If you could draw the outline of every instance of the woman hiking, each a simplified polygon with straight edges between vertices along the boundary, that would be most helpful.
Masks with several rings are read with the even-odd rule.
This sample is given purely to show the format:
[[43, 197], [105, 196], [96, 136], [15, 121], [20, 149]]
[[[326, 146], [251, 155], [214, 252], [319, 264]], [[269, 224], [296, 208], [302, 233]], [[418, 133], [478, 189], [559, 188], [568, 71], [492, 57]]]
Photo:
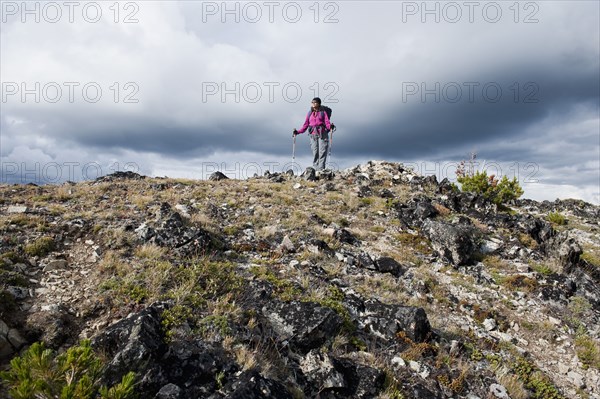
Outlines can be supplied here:
[[315, 97], [311, 103], [311, 109], [307, 115], [304, 124], [299, 130], [295, 129], [293, 131], [293, 136], [303, 133], [308, 129], [310, 136], [310, 142], [313, 155], [313, 168], [316, 170], [324, 170], [329, 147], [329, 132], [335, 127], [330, 121], [327, 113], [321, 106], [321, 100], [319, 97]]

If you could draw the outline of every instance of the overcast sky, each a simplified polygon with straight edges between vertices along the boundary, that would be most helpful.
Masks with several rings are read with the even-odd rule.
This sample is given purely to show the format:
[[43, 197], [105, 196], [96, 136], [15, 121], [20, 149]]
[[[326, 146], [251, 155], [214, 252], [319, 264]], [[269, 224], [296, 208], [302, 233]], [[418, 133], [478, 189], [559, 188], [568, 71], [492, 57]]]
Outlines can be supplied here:
[[[475, 151], [479, 168], [500, 176], [518, 177], [528, 199], [580, 198], [596, 204], [600, 202], [600, 10], [598, 1], [448, 1], [211, 2], [187, 1], [1, 2], [0, 76], [2, 84], [0, 148], [3, 182], [58, 182], [96, 177], [119, 170], [131, 170], [150, 176], [203, 178], [217, 169], [236, 179], [290, 168], [292, 160], [292, 130], [301, 126], [314, 96], [319, 95], [333, 110], [332, 120], [339, 128], [333, 138], [331, 168], [343, 169], [375, 159], [407, 163], [423, 174], [455, 180], [455, 164]], [[294, 169], [300, 170], [311, 164], [308, 136], [298, 136]]]

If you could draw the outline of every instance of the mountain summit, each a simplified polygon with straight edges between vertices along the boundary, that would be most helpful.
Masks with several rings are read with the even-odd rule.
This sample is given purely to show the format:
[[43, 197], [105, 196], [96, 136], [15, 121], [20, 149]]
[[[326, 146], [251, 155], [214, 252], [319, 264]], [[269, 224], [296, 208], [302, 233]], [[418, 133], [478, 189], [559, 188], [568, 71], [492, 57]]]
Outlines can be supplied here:
[[[43, 389], [56, 390], [84, 375], [94, 381], [87, 397], [118, 397], [98, 390], [99, 385], [116, 387], [130, 371], [134, 373], [133, 391], [140, 398], [174, 399], [219, 398], [513, 398], [600, 398], [600, 207], [571, 199], [544, 203], [518, 199], [503, 207], [475, 194], [461, 192], [448, 182], [418, 175], [401, 164], [372, 161], [345, 171], [272, 174], [236, 181], [221, 174], [204, 181], [146, 177], [131, 173], [117, 173], [92, 181], [53, 186], [2, 185], [0, 212], [0, 365], [6, 372], [0, 395], [17, 397], [17, 387], [37, 378], [27, 367], [53, 367], [60, 376], [61, 355], [75, 350], [98, 358], [98, 373], [87, 367], [77, 375], [77, 363], [64, 371], [70, 378], [46, 379]], [[48, 350], [43, 366], [32, 361], [38, 341]], [[10, 358], [21, 359], [21, 370], [9, 365]]]

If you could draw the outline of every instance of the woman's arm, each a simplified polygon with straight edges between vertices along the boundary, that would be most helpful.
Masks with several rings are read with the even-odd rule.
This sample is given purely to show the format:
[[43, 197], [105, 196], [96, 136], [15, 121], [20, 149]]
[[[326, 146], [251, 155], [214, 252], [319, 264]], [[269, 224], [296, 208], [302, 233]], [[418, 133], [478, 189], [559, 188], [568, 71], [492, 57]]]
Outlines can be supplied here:
[[326, 112], [323, 112], [324, 118], [325, 119], [324, 123], [328, 131], [329, 130], [331, 129], [331, 123], [328, 116]]
[[298, 131], [299, 134], [304, 133], [308, 127], [309, 125], [309, 120], [310, 114], [311, 113], [307, 114], [306, 119], [303, 125]]

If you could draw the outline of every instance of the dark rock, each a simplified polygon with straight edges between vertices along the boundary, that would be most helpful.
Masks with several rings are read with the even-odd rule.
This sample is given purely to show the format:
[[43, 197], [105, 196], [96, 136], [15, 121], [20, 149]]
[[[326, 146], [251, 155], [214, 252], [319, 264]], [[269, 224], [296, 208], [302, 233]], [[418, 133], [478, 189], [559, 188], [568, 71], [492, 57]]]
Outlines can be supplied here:
[[366, 301], [365, 306], [364, 317], [359, 320], [359, 325], [364, 325], [365, 330], [378, 337], [388, 340], [395, 340], [398, 332], [403, 331], [409, 339], [415, 342], [423, 342], [429, 339], [432, 331], [425, 311], [421, 308], [407, 306], [393, 305], [388, 305], [373, 301]]
[[352, 245], [353, 245], [359, 242], [358, 241], [355, 236], [354, 236], [348, 231], [344, 229], [336, 229], [333, 234], [333, 237], [342, 243], [346, 243]]
[[336, 358], [318, 350], [313, 350], [304, 357], [300, 362], [300, 368], [308, 381], [312, 389], [310, 393], [310, 397], [325, 395], [334, 393], [343, 397], [353, 397], [359, 382], [355, 366], [348, 361]]
[[418, 220], [424, 220], [430, 218], [435, 217], [438, 213], [437, 209], [428, 201], [422, 201], [418, 202], [414, 211], [414, 215]]
[[310, 252], [317, 253], [323, 253], [330, 257], [334, 255], [334, 252], [328, 245], [325, 241], [317, 239], [311, 239], [308, 244], [308, 248]]
[[378, 259], [375, 263], [377, 270], [383, 273], [389, 273], [397, 277], [401, 277], [406, 271], [407, 269], [393, 259], [394, 258], [387, 257], [383, 257]]
[[360, 365], [356, 365], [356, 372], [359, 383], [354, 394], [356, 398], [376, 398], [385, 389], [385, 379], [386, 377], [384, 372], [380, 370], [366, 366]]
[[545, 282], [537, 287], [535, 291], [539, 297], [547, 301], [555, 301], [567, 305], [569, 298], [573, 296], [577, 290], [577, 286], [573, 280], [564, 276], [554, 274], [546, 277]]
[[538, 218], [529, 215], [525, 215], [518, 223], [520, 228], [527, 234], [534, 238], [539, 245], [544, 243], [556, 234], [555, 230], [552, 228], [551, 224]]
[[576, 266], [580, 264], [580, 257], [583, 252], [579, 244], [572, 238], [568, 237], [567, 233], [559, 233], [561, 234], [554, 235], [550, 238], [546, 239], [545, 245], [543, 247], [547, 255], [558, 259], [565, 273], [569, 273], [573, 271]]
[[117, 172], [107, 175], [99, 177], [94, 182], [111, 182], [117, 180], [141, 180], [146, 178], [143, 176], [131, 171], [117, 171]]
[[395, 197], [393, 193], [389, 190], [384, 188], [380, 190], [379, 195], [381, 198], [385, 198], [392, 199]]
[[180, 389], [177, 385], [170, 383], [161, 388], [157, 394], [156, 393], [155, 399], [180, 399], [181, 397], [181, 387]]
[[359, 267], [371, 270], [377, 270], [374, 262], [368, 253], [364, 252], [362, 252], [356, 256], [357, 261]]
[[371, 181], [367, 174], [362, 173], [355, 175], [355, 183], [359, 185], [369, 186], [371, 183]]
[[242, 374], [236, 382], [232, 386], [233, 392], [226, 397], [230, 399], [288, 399], [292, 397], [290, 393], [284, 385], [276, 381], [264, 378], [255, 370], [248, 370]]
[[319, 172], [318, 175], [319, 180], [333, 180], [335, 176], [334, 172], [332, 170], [326, 169]]
[[364, 198], [372, 196], [372, 190], [367, 186], [359, 186], [357, 189], [357, 196], [360, 198]]
[[156, 221], [144, 223], [136, 229], [139, 238], [143, 241], [153, 243], [157, 245], [177, 249], [181, 253], [187, 255], [196, 253], [200, 253], [210, 247], [214, 242], [209, 232], [203, 229], [193, 226], [188, 226], [179, 213], [171, 209], [169, 204], [163, 203], [157, 213]]
[[305, 171], [302, 173], [301, 177], [306, 180], [309, 181], [316, 181], [317, 179], [316, 175], [316, 171], [315, 169], [311, 167], [307, 167]]
[[49, 310], [30, 314], [27, 319], [24, 331], [27, 341], [31, 342], [38, 341], [42, 341], [52, 348], [58, 348], [66, 344], [74, 344], [76, 340], [76, 324], [75, 317], [71, 314], [67, 308], [62, 305], [51, 305]]
[[407, 226], [420, 227], [426, 219], [435, 217], [438, 213], [437, 209], [431, 204], [431, 200], [427, 198], [416, 198], [404, 204], [401, 203], [396, 205], [396, 209], [398, 213], [398, 218]]
[[276, 183], [282, 183], [286, 181], [286, 179], [284, 175], [279, 173], [274, 173], [276, 174], [272, 174], [269, 178], [270, 181]]
[[209, 180], [214, 181], [218, 181], [222, 180], [229, 179], [226, 175], [219, 171], [216, 171], [210, 175]]
[[423, 234], [429, 238], [435, 251], [441, 256], [456, 266], [470, 263], [475, 252], [478, 248], [477, 242], [479, 234], [475, 228], [471, 226], [462, 224], [457, 225], [453, 225], [443, 222], [433, 221], [428, 219], [423, 224]]
[[[92, 339], [92, 345], [94, 349], [103, 353], [109, 359], [104, 377], [110, 385], [118, 383], [123, 375], [132, 370], [144, 379], [147, 373], [158, 366], [160, 360], [167, 349], [164, 339], [164, 335], [161, 323], [161, 314], [165, 308], [165, 304], [155, 304], [140, 312], [131, 315], [108, 327], [97, 336]], [[153, 378], [144, 384], [156, 389], [160, 386], [153, 386], [165, 381], [157, 381]], [[150, 373], [151, 376], [159, 373]], [[142, 387], [142, 391], [148, 391]]]
[[216, 388], [215, 375], [220, 372], [228, 374], [233, 374], [238, 371], [237, 366], [227, 360], [222, 348], [214, 344], [207, 343], [199, 339], [192, 340], [188, 339], [178, 339], [170, 344], [167, 351], [162, 357], [160, 365], [160, 372], [164, 379], [185, 389], [186, 397], [190, 397], [191, 392], [189, 387], [203, 387], [209, 390]]
[[455, 191], [454, 187], [448, 179], [449, 178], [445, 178], [439, 183], [438, 188], [438, 192], [443, 195], [446, 195], [454, 193]]
[[324, 307], [312, 302], [301, 302], [293, 301], [289, 303], [275, 302], [266, 304], [262, 309], [262, 313], [269, 321], [273, 329], [278, 334], [278, 340], [284, 345], [287, 343], [293, 349], [303, 353], [308, 353], [311, 349], [318, 348], [337, 334], [342, 325], [342, 319], [333, 309]]
[[482, 195], [470, 192], [459, 192], [449, 191], [445, 194], [447, 198], [441, 202], [446, 207], [456, 212], [469, 213], [473, 211], [477, 211], [477, 214], [492, 215], [497, 213], [497, 205]]
[[310, 221], [316, 223], [320, 225], [325, 225], [326, 223], [323, 219], [316, 214], [311, 214], [310, 217]]
[[326, 182], [323, 186], [324, 191], [330, 192], [333, 191], [337, 191], [337, 187], [335, 183], [331, 182]]

